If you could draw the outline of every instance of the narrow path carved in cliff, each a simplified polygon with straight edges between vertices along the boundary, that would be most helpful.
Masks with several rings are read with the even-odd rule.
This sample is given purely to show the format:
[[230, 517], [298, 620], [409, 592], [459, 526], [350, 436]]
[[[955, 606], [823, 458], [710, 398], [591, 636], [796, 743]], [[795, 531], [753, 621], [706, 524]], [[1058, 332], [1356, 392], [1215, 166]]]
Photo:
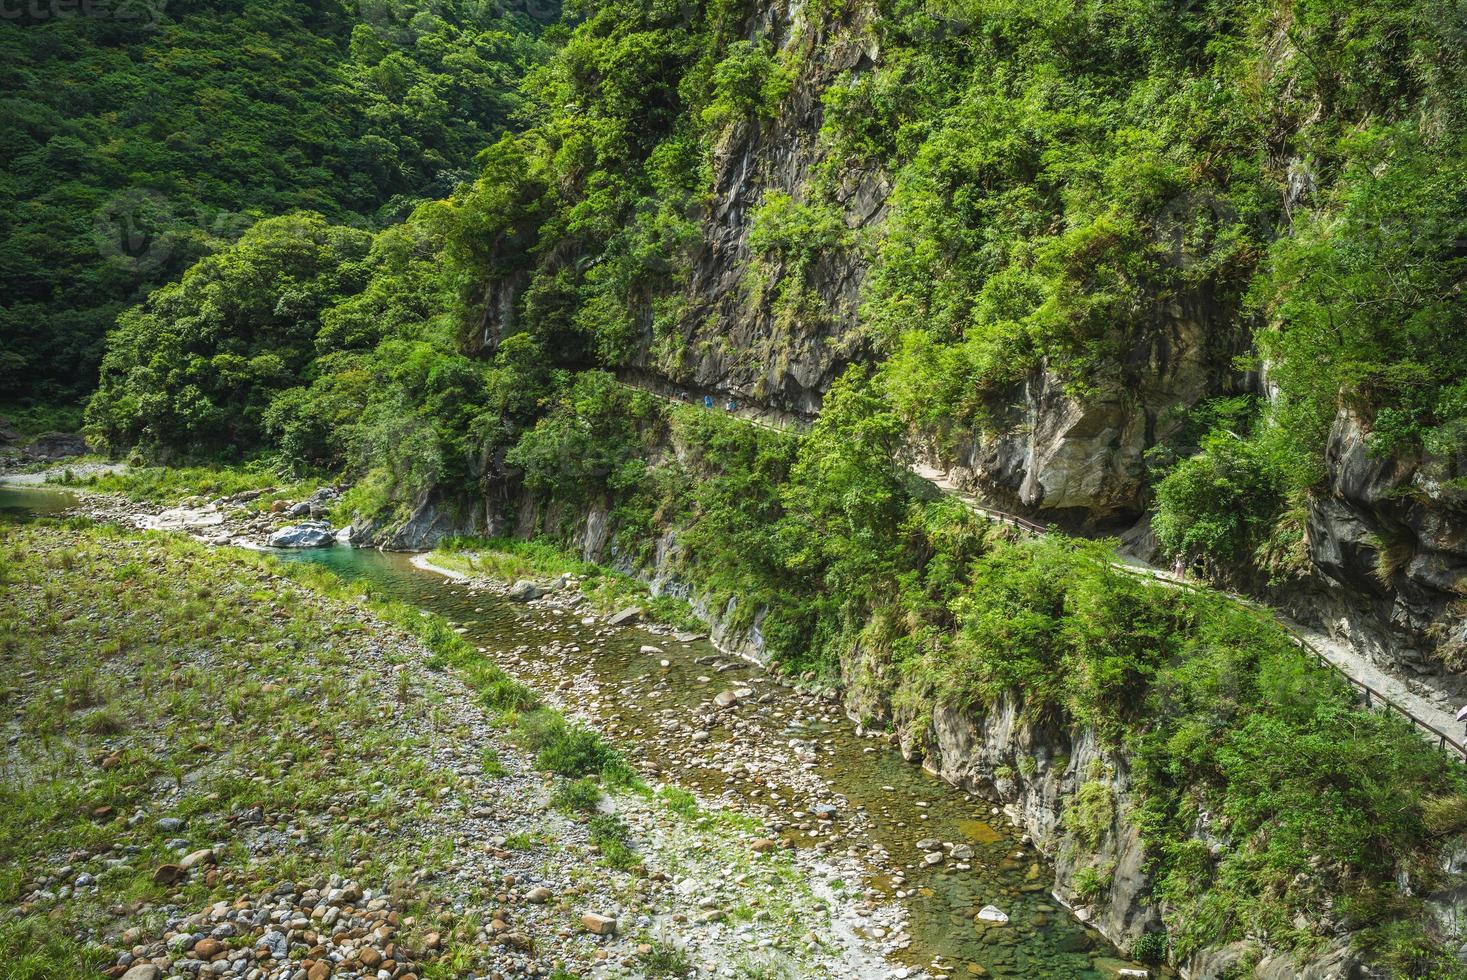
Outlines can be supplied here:
[[[1411, 720], [1427, 739], [1467, 761], [1467, 745], [1455, 734], [1458, 726], [1451, 709], [1413, 692], [1402, 679], [1387, 673], [1352, 646], [1296, 622], [1274, 610], [1244, 596], [1189, 582], [1171, 571], [1150, 564], [1133, 556], [1117, 554], [1108, 566], [1126, 573], [1145, 577], [1164, 587], [1211, 591], [1259, 615], [1268, 616], [1300, 645], [1301, 651], [1347, 679], [1369, 705], [1391, 709]], [[958, 486], [948, 473], [922, 462], [907, 463], [910, 472], [963, 503], [974, 513], [990, 521], [1012, 525], [1030, 534], [1047, 535], [1054, 533], [1051, 529], [1019, 515], [1010, 514], [991, 506]], [[707, 395], [716, 399], [711, 409], [771, 431], [798, 432], [808, 428], [808, 420], [759, 405], [740, 404], [732, 395], [698, 392], [696, 401]], [[620, 383], [675, 405], [695, 405], [694, 393], [667, 383], [655, 386], [642, 379], [622, 378]]]

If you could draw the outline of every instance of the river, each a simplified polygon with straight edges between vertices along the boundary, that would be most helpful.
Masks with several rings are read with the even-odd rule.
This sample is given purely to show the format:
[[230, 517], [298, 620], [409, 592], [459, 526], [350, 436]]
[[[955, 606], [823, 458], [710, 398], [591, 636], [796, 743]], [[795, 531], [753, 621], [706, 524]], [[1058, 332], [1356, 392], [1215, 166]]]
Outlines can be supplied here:
[[[564, 710], [597, 726], [622, 747], [649, 779], [661, 779], [759, 817], [794, 845], [859, 859], [867, 874], [846, 893], [853, 906], [898, 899], [906, 906], [905, 943], [875, 924], [864, 931], [886, 948], [893, 963], [938, 975], [1085, 978], [1113, 977], [1131, 964], [1093, 929], [1081, 924], [1049, 894], [1053, 870], [985, 801], [960, 792], [905, 761], [885, 740], [861, 736], [833, 705], [792, 689], [750, 664], [722, 655], [705, 640], [685, 641], [639, 629], [612, 629], [562, 608], [514, 603], [413, 566], [408, 556], [342, 546], [275, 553], [282, 561], [316, 563], [377, 592], [447, 618], [470, 641]], [[67, 492], [47, 487], [0, 485], [0, 513], [33, 517], [62, 512], [76, 502]], [[925, 865], [920, 840], [970, 846], [972, 857]], [[736, 711], [713, 708], [713, 695], [726, 690], [746, 691]], [[975, 920], [980, 908], [994, 905], [1010, 918], [1002, 926]]]

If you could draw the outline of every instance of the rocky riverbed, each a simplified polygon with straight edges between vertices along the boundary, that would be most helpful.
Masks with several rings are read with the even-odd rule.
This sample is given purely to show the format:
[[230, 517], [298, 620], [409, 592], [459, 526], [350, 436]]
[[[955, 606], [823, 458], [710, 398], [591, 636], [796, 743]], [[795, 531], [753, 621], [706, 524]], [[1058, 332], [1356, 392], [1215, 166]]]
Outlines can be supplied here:
[[[1097, 934], [1075, 921], [1047, 895], [1051, 874], [1028, 841], [1007, 830], [998, 811], [981, 800], [955, 793], [900, 762], [884, 734], [853, 730], [830, 691], [798, 684], [714, 650], [700, 637], [592, 608], [573, 577], [517, 584], [458, 577], [433, 586], [431, 608], [454, 617], [458, 632], [565, 711], [628, 746], [648, 783], [693, 790], [700, 805], [695, 829], [722, 836], [717, 821], [728, 821], [745, 854], [783, 862], [797, 871], [792, 882], [747, 879], [738, 861], [693, 872], [666, 870], [643, 887], [692, 908], [664, 915], [674, 928], [729, 932], [742, 955], [772, 950], [828, 957], [823, 964], [808, 963], [794, 975], [824, 976], [838, 950], [840, 976], [985, 975], [1101, 977], [1138, 974], [1142, 968], [1119, 959]], [[261, 545], [272, 532], [310, 516], [311, 501], [276, 502], [265, 492], [166, 508], [83, 492], [78, 510], [100, 520], [184, 532], [204, 542]], [[814, 904], [799, 913], [780, 912], [797, 930], [779, 942], [734, 922], [734, 915], [773, 914], [768, 896], [750, 907], [747, 892], [750, 887], [768, 894], [802, 888]], [[678, 844], [653, 805], [619, 796], [617, 807], [637, 835]], [[406, 565], [405, 559], [339, 548], [293, 553], [300, 560], [347, 556]], [[544, 966], [544, 957], [513, 962], [520, 975]], [[692, 967], [717, 974], [721, 962], [715, 954]], [[681, 841], [698, 854], [705, 844]], [[492, 872], [473, 868], [471, 881]], [[500, 933], [516, 931], [502, 919]]]
[[[101, 972], [128, 980], [209, 975], [278, 980], [452, 976], [644, 975], [667, 966], [676, 975], [887, 976], [891, 971], [868, 944], [836, 927], [829, 888], [727, 813], [670, 807], [657, 794], [617, 793], [601, 802], [623, 822], [635, 862], [608, 866], [587, 820], [552, 806], [556, 788], [453, 672], [435, 669], [422, 642], [257, 566], [138, 538], [33, 525], [9, 535], [5, 546], [18, 582], [10, 615], [46, 624], [6, 654], [9, 704], [4, 794], [13, 811], [47, 815], [34, 827], [7, 825], [5, 849], [20, 874], [4, 919], [9, 942], [37, 942], [36, 928], [85, 950], [113, 950]], [[43, 571], [43, 559], [66, 569], [67, 599], [48, 613], [57, 582]]]
[[[695, 789], [701, 797], [757, 820], [768, 846], [792, 848], [816, 865], [834, 865], [861, 885], [843, 925], [877, 944], [894, 961], [934, 975], [1141, 976], [1157, 972], [1119, 957], [1095, 932], [1076, 921], [1048, 895], [1052, 873], [1027, 838], [1009, 829], [1006, 815], [985, 800], [949, 790], [899, 759], [888, 733], [864, 731], [844, 718], [838, 697], [828, 688], [771, 673], [711, 647], [703, 636], [627, 618], [633, 609], [608, 617], [597, 612], [572, 575], [540, 582], [507, 582], [438, 569], [451, 577], [460, 630], [472, 636], [524, 635], [528, 642], [482, 649], [531, 686], [548, 691], [563, 710], [636, 747], [644, 773]], [[433, 555], [414, 562], [432, 567]]]

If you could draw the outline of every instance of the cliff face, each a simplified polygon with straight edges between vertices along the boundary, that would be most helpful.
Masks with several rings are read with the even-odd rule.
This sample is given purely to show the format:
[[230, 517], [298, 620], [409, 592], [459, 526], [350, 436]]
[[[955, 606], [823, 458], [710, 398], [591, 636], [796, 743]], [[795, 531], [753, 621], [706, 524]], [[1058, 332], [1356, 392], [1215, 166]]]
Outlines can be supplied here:
[[1459, 704], [1467, 695], [1467, 679], [1460, 673], [1467, 645], [1462, 619], [1462, 598], [1467, 595], [1467, 493], [1453, 484], [1463, 473], [1464, 460], [1373, 454], [1368, 447], [1369, 427], [1356, 415], [1341, 412], [1331, 430], [1327, 455], [1328, 489], [1310, 498], [1306, 541], [1316, 580], [1305, 594], [1282, 597], [1301, 613], [1317, 620], [1370, 654], [1381, 666], [1416, 683], [1423, 692], [1437, 693]]
[[[749, 34], [771, 41], [779, 55], [803, 65], [774, 118], [760, 117], [735, 123], [713, 151], [710, 201], [699, 216], [700, 245], [694, 254], [682, 312], [671, 336], [655, 340], [649, 327], [631, 364], [690, 388], [716, 390], [795, 412], [817, 412], [824, 392], [847, 365], [862, 358], [863, 344], [855, 335], [860, 292], [867, 270], [866, 258], [858, 246], [830, 250], [805, 269], [776, 264], [755, 270], [759, 260], [750, 244], [754, 210], [771, 195], [787, 195], [798, 204], [809, 198], [815, 170], [826, 160], [820, 137], [824, 113], [821, 96], [837, 78], [869, 68], [878, 54], [872, 40], [861, 32], [865, 17], [861, 10], [839, 19], [807, 20], [798, 9], [761, 4]], [[883, 220], [888, 185], [883, 175], [867, 171], [853, 175], [835, 192], [845, 226], [853, 238]], [[780, 316], [770, 298], [773, 289], [789, 276], [802, 280], [793, 285], [816, 299], [806, 307], [819, 315], [795, 317]]]
[[1156, 310], [1125, 353], [1084, 395], [1068, 393], [1064, 380], [1045, 367], [1033, 368], [1024, 382], [1003, 399], [995, 431], [961, 442], [952, 471], [982, 494], [1005, 505], [1078, 526], [1116, 528], [1134, 523], [1144, 511], [1149, 493], [1145, 452], [1177, 432], [1183, 412], [1206, 398], [1237, 390], [1246, 381], [1229, 367], [1231, 359], [1246, 348], [1246, 334], [1229, 324], [1236, 311], [1219, 307], [1203, 292], [1192, 292]]

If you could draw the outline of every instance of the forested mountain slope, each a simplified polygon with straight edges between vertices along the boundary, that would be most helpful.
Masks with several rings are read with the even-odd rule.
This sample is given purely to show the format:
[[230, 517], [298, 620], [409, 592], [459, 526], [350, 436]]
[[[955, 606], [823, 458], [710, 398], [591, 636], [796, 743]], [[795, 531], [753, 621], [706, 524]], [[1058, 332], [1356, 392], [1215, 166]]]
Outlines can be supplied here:
[[[481, 154], [479, 179], [372, 238], [318, 213], [272, 217], [120, 317], [88, 412], [92, 433], [111, 448], [171, 459], [272, 453], [282, 466], [346, 472], [359, 539], [405, 547], [480, 532], [546, 535], [695, 596], [721, 630], [788, 668], [840, 679], [850, 710], [975, 787], [1023, 807], [1039, 839], [1069, 851], [1056, 887], [1093, 905], [1116, 940], [1144, 942], [1207, 977], [1264, 960], [1277, 977], [1376, 962], [1405, 975], [1454, 975], [1462, 773], [1301, 665], [1296, 650], [1208, 603], [1162, 597], [1100, 574], [1082, 550], [998, 541], [912, 483], [899, 457], [918, 453], [946, 464], [985, 497], [1085, 532], [1121, 532], [1130, 547], [1268, 596], [1371, 647], [1384, 664], [1443, 697], [1460, 695], [1467, 540], [1460, 470], [1464, 430], [1464, 12], [1440, 3], [1326, 0], [853, 2], [647, 4], [610, 0], [575, 6], [553, 57], [523, 80], [524, 124]], [[805, 439], [771, 439], [690, 409], [675, 412], [614, 382], [618, 370], [820, 417]]]
[[260, 219], [304, 208], [338, 221], [372, 229], [402, 218], [418, 200], [443, 196], [473, 172], [474, 155], [497, 136], [519, 107], [518, 79], [543, 52], [535, 19], [473, 2], [391, 3], [204, 2], [175, 0], [165, 3], [18, 5], [0, 21], [0, 170], [0, 276], [7, 285], [0, 300], [0, 402], [80, 396], [92, 388], [104, 336], [118, 313]]
[[[223, 440], [237, 448], [259, 443], [265, 402], [283, 390], [273, 431], [298, 461], [372, 469], [371, 447], [401, 440], [343, 436], [329, 418], [371, 419], [379, 402], [393, 425], [434, 429], [417, 459], [377, 460], [388, 495], [410, 499], [443, 482], [470, 490], [534, 414], [554, 368], [633, 367], [691, 386], [808, 412], [852, 363], [921, 450], [954, 466], [985, 496], [1079, 526], [1128, 532], [1135, 547], [1251, 587], [1312, 595], [1337, 582], [1360, 600], [1327, 611], [1386, 654], [1405, 640], [1405, 658], [1450, 689], [1460, 643], [1435, 627], [1458, 597], [1467, 551], [1460, 542], [1463, 332], [1462, 13], [1433, 3], [1008, 3], [819, 3], [786, 14], [757, 4], [599, 4], [572, 12], [577, 24], [551, 63], [526, 77], [527, 127], [486, 151], [478, 183], [422, 213], [409, 233], [421, 262], [405, 281], [400, 263], [372, 281], [354, 275], [282, 318], [315, 349], [247, 371], [194, 361], [183, 375], [164, 370], [176, 340], [147, 368], [118, 353], [93, 412], [113, 444], [150, 443], [176, 453], [217, 451], [222, 436], [184, 432], [235, 401], [255, 404]], [[432, 349], [458, 366], [429, 385], [359, 384], [376, 335], [421, 344], [431, 322]], [[324, 312], [339, 294], [356, 313], [407, 288], [417, 299], [346, 341]], [[195, 338], [253, 363], [252, 319]]]

